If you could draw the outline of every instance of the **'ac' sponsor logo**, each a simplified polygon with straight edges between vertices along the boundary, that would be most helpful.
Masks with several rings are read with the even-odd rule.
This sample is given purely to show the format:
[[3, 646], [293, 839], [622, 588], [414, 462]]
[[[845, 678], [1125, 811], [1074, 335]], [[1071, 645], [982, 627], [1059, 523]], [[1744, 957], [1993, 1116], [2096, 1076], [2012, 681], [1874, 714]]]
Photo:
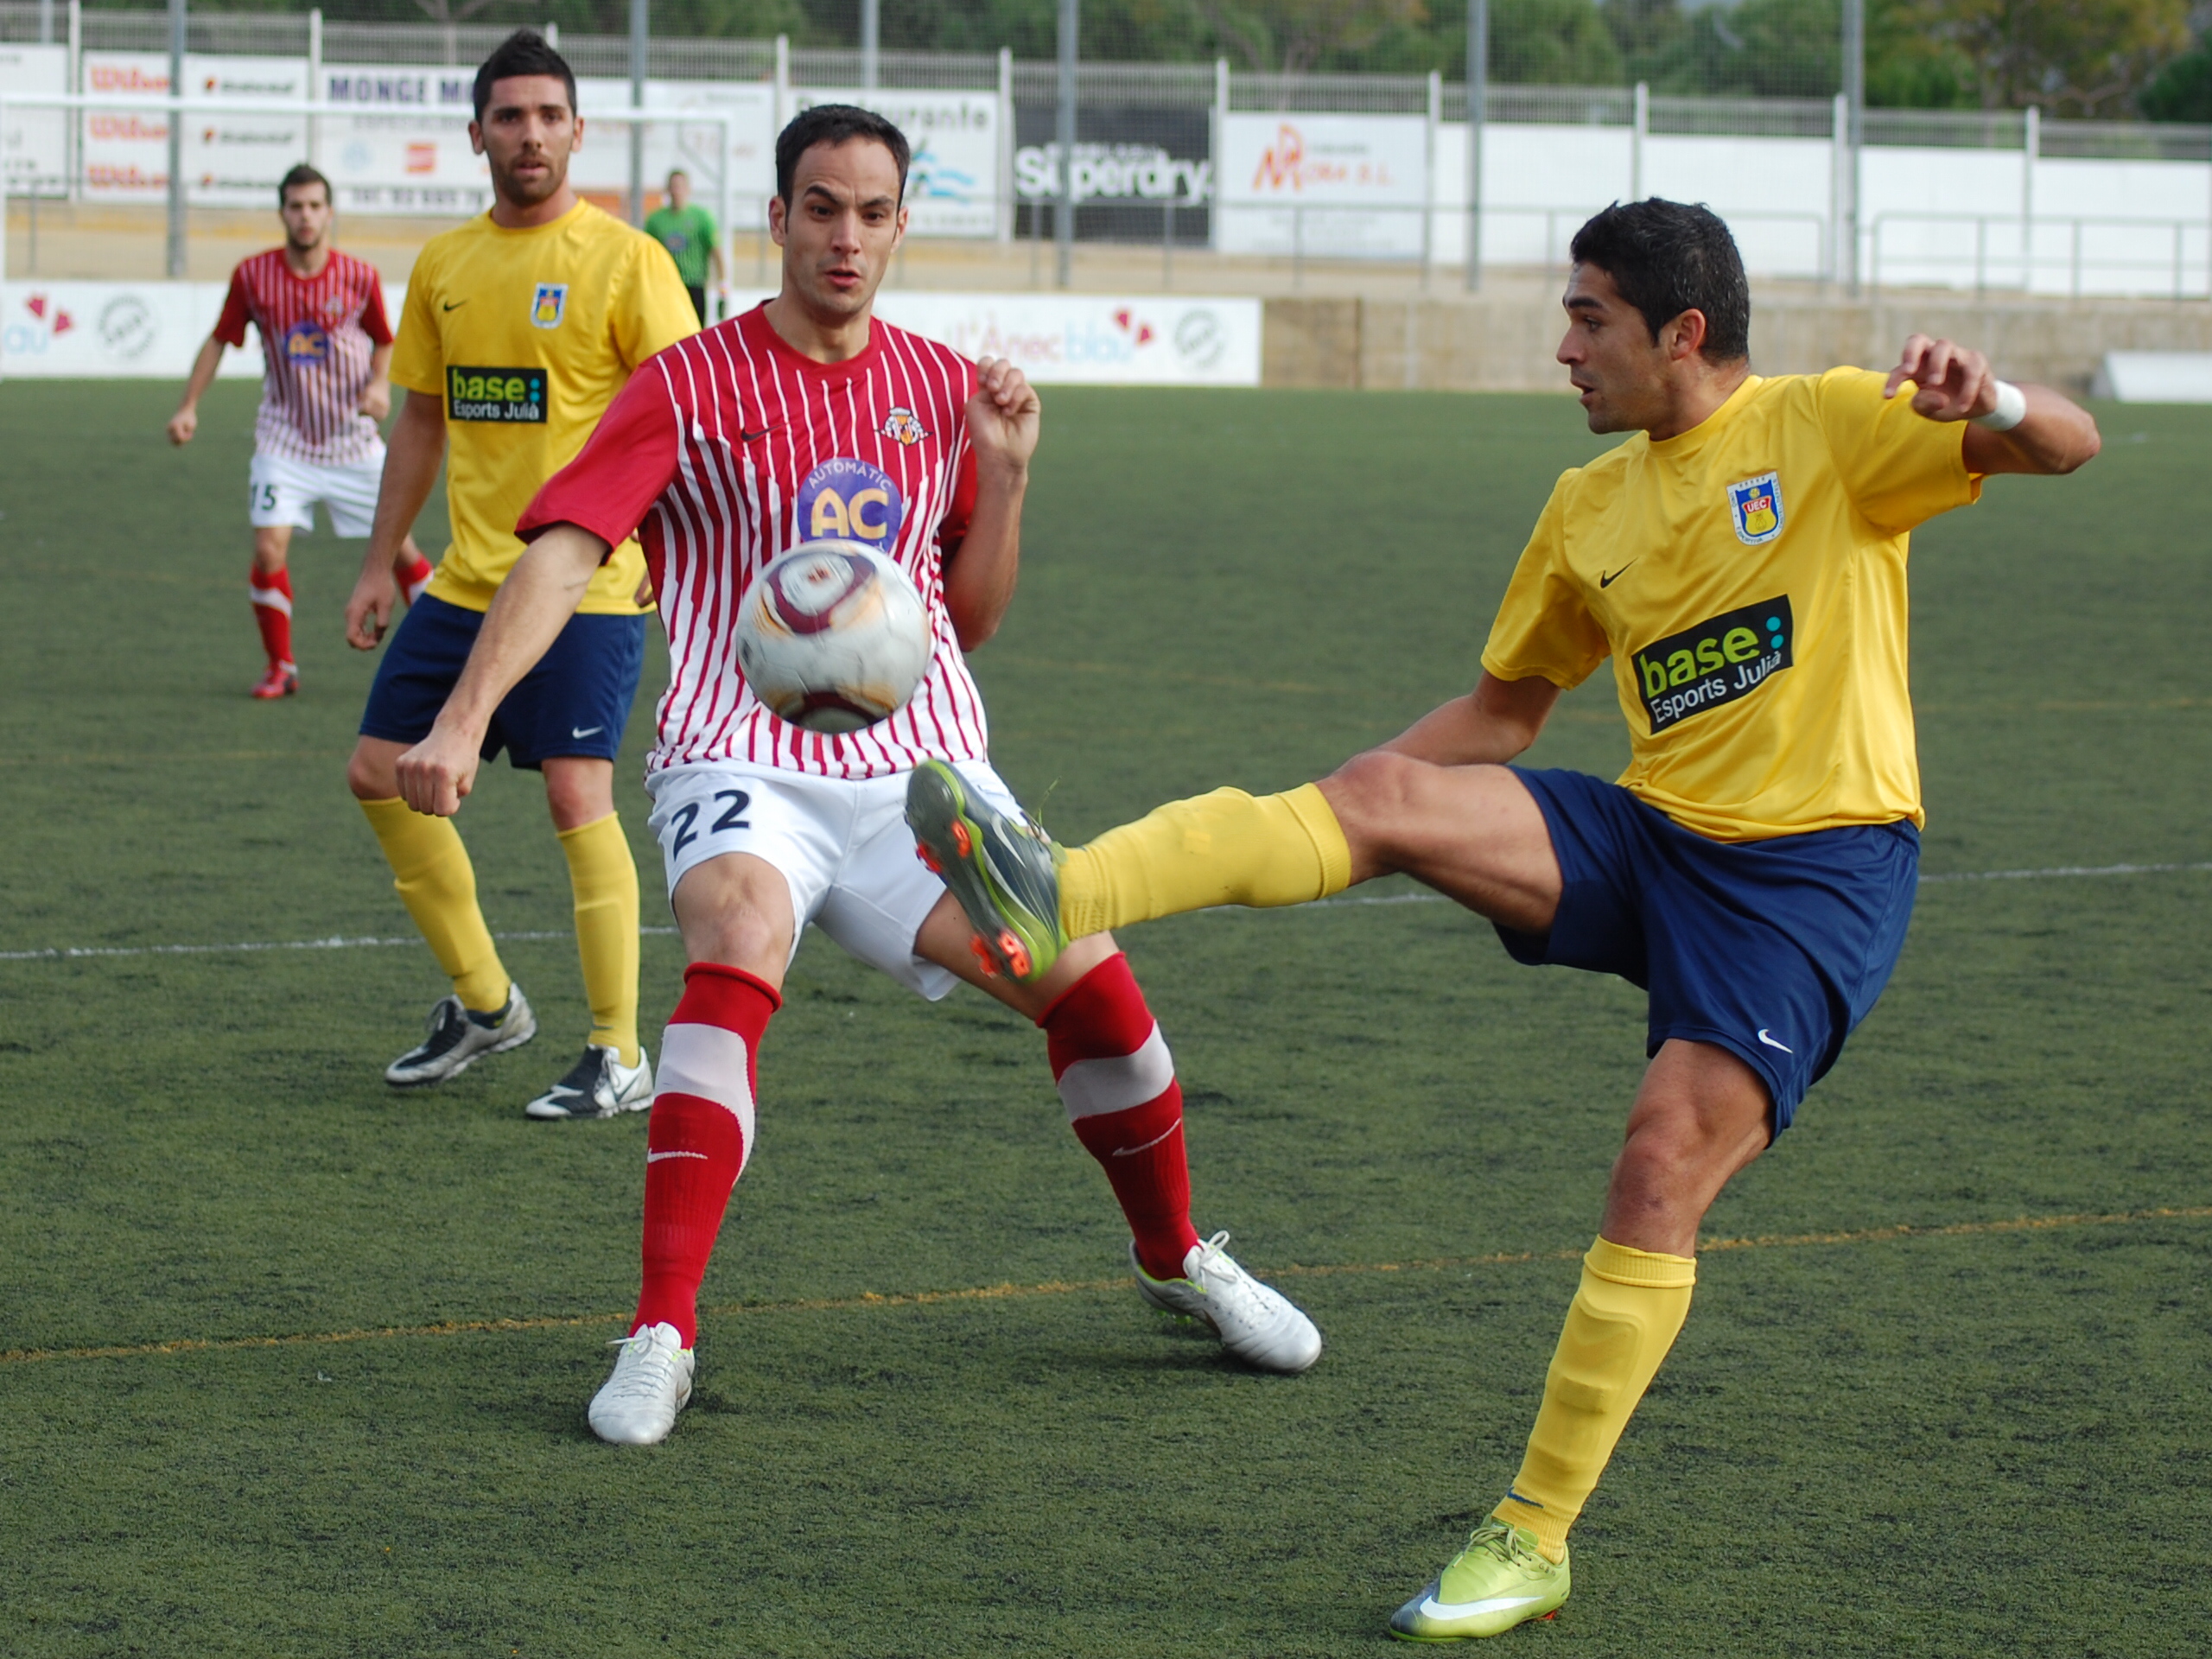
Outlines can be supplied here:
[[285, 333], [282, 341], [284, 358], [291, 363], [321, 363], [328, 359], [330, 342], [328, 334], [320, 323], [307, 318], [293, 322]]
[[502, 423], [543, 423], [547, 421], [548, 386], [547, 371], [535, 367], [496, 368], [453, 365], [448, 366], [448, 420]]
[[797, 537], [801, 541], [842, 537], [887, 551], [896, 541], [903, 520], [904, 503], [897, 484], [882, 470], [865, 461], [842, 457], [823, 461], [810, 472], [797, 496]]
[[1732, 526], [1738, 539], [1747, 545], [1759, 545], [1772, 541], [1782, 532], [1783, 512], [1777, 473], [1770, 472], [1727, 486], [1726, 492]]
[[1745, 696], [1794, 663], [1794, 623], [1789, 598], [1783, 595], [1735, 609], [1637, 651], [1631, 662], [1655, 735], [1690, 716]]

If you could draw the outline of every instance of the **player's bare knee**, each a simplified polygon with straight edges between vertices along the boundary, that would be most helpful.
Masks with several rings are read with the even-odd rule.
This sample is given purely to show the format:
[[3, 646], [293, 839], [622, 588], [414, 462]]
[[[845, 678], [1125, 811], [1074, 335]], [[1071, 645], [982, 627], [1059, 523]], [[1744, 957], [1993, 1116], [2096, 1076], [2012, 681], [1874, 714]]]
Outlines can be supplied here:
[[390, 757], [358, 747], [348, 762], [346, 777], [349, 789], [358, 800], [391, 800], [399, 794], [396, 772]]
[[1356, 755], [1319, 785], [1344, 831], [1357, 872], [1372, 859], [1389, 863], [1403, 829], [1414, 819], [1427, 774], [1437, 770], [1427, 763], [1377, 748]]
[[543, 772], [549, 810], [557, 830], [563, 832], [589, 824], [613, 812], [610, 766], [607, 763], [584, 766], [547, 764]]

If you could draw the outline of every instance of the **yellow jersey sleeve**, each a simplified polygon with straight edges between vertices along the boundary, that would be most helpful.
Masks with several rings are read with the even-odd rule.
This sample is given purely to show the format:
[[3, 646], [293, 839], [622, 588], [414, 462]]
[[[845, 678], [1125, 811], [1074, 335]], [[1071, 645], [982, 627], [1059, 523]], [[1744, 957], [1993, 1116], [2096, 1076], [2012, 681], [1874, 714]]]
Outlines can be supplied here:
[[1580, 684], [1611, 653], [1605, 632], [1585, 602], [1582, 587], [1567, 564], [1565, 534], [1570, 499], [1581, 471], [1571, 469], [1560, 476], [1518, 562], [1496, 617], [1482, 658], [1483, 667], [1500, 680], [1516, 680], [1539, 676], [1566, 690]]
[[698, 333], [698, 319], [672, 260], [663, 256], [658, 245], [640, 238], [625, 272], [625, 293], [613, 311], [616, 347], [625, 365], [632, 370], [656, 353]]
[[1911, 410], [1910, 381], [1891, 399], [1881, 396], [1885, 376], [1857, 368], [1836, 368], [1818, 378], [1816, 398], [1820, 422], [1833, 463], [1851, 501], [1870, 524], [1892, 532], [1907, 531], [1944, 512], [1979, 499], [1982, 479], [1967, 469], [1963, 458], [1965, 423], [1931, 422]]
[[436, 276], [434, 262], [427, 248], [411, 271], [395, 342], [391, 367], [391, 383], [414, 393], [444, 396], [444, 361], [433, 308]]

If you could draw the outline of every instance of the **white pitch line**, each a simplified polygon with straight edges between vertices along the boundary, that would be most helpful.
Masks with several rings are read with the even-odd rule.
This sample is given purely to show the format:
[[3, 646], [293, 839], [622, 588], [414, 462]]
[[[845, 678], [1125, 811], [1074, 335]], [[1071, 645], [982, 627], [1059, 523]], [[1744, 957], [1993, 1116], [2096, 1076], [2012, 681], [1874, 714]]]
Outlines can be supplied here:
[[[0, 962], [62, 960], [398, 947], [422, 944], [419, 938], [333, 937], [315, 940], [153, 945], [130, 947], [54, 947], [40, 950], [0, 951]], [[2119, 877], [2158, 874], [2212, 872], [2212, 861], [2136, 864], [2124, 863], [2094, 867], [2076, 866], [1927, 874], [1919, 877], [1921, 885], [1959, 882]], [[1452, 902], [1443, 895], [1427, 891], [1371, 896], [1338, 897], [1280, 909], [1287, 911], [1356, 906], [1375, 906]], [[492, 936], [499, 942], [535, 942], [572, 939], [571, 930], [506, 931]], [[644, 937], [673, 937], [679, 931], [671, 926], [645, 926], [639, 931]], [[1207, 913], [1237, 914], [1243, 907], [1230, 906]]]

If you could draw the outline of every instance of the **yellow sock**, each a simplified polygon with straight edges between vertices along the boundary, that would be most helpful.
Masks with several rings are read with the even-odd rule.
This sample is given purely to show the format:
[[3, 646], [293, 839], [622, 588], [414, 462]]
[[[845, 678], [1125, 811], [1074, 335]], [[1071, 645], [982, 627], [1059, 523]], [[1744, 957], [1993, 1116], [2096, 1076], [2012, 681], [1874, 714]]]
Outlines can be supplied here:
[[1584, 1271], [1548, 1372], [1544, 1395], [1521, 1469], [1496, 1516], [1535, 1532], [1544, 1555], [1555, 1561], [1565, 1559], [1567, 1533], [1586, 1500], [1623, 1431], [1684, 1323], [1694, 1284], [1694, 1260], [1619, 1246], [1600, 1236], [1585, 1258]]
[[1342, 828], [1317, 785], [1310, 784], [1286, 793], [1258, 798], [1232, 788], [1166, 804], [1067, 854], [1059, 871], [1063, 926], [1071, 938], [1172, 914], [1224, 905], [1268, 907], [1312, 901], [1349, 886], [1351, 855]]
[[639, 960], [639, 890], [634, 860], [617, 815], [613, 814], [559, 834], [571, 876], [576, 937], [585, 987], [594, 1021], [588, 1042], [618, 1048], [623, 1065], [634, 1066], [639, 1062], [638, 1011]]
[[511, 982], [478, 907], [473, 866], [451, 820], [415, 812], [400, 798], [359, 802], [393, 871], [397, 892], [465, 1007], [478, 1013], [495, 1013], [505, 1006]]

